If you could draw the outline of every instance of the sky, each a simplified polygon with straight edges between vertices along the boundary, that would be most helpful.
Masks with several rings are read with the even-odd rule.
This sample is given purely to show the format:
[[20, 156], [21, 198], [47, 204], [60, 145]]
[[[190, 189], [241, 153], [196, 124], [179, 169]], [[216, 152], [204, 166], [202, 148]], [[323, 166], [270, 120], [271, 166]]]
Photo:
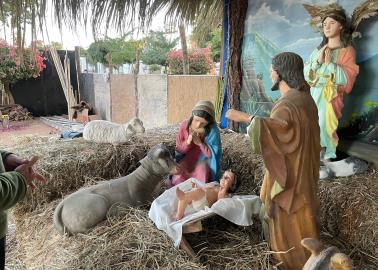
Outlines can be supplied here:
[[[59, 42], [63, 44], [64, 49], [70, 50], [74, 50], [74, 46], [79, 46], [87, 49], [94, 40], [91, 27], [78, 26], [76, 30], [72, 29], [67, 26], [63, 25], [61, 31], [59, 28], [50, 9], [47, 12], [46, 25], [47, 33], [42, 34], [38, 28], [37, 35], [37, 40], [43, 40], [45, 44], [49, 44], [49, 41]], [[149, 29], [149, 30], [160, 31], [164, 31], [164, 23], [165, 9], [157, 14], [153, 20]], [[115, 29], [109, 28], [106, 33], [108, 37], [113, 38], [121, 36]], [[26, 34], [26, 44], [29, 45], [31, 41], [30, 26], [28, 26]], [[178, 31], [168, 36], [169, 40], [175, 38], [179, 36]], [[100, 37], [105, 35], [105, 27], [101, 27], [99, 33], [100, 31]], [[8, 28], [6, 34], [8, 43], [10, 43], [10, 31]], [[141, 38], [146, 34], [140, 33], [133, 36], [135, 38]], [[4, 38], [3, 27], [0, 27], [0, 38]], [[189, 26], [186, 33], [188, 35], [191, 29]]]
[[[51, 25], [47, 29], [49, 36], [50, 41], [57, 41], [63, 44], [65, 50], [66, 49], [72, 50], [76, 46], [80, 46], [86, 49], [94, 40], [91, 27], [87, 27], [87, 29], [83, 26], [79, 26], [77, 30], [75, 31], [66, 26], [62, 27], [61, 33], [58, 26], [49, 16], [47, 25]], [[160, 12], [154, 19], [149, 30], [160, 31], [164, 31], [164, 13]], [[115, 29], [109, 28], [107, 31], [107, 36], [113, 38], [121, 36]], [[105, 32], [104, 26], [100, 33], [104, 36]], [[144, 35], [139, 33], [139, 36], [134, 35], [134, 38], [142, 37]], [[178, 34], [174, 35], [178, 37]], [[40, 36], [41, 40], [43, 38]]]

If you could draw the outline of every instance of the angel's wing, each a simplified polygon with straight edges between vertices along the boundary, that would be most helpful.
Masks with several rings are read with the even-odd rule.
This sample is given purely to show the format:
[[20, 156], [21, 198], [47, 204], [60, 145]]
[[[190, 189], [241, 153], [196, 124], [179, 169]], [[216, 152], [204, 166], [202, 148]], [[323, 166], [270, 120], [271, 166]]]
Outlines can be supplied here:
[[362, 20], [369, 18], [376, 15], [378, 12], [378, 1], [376, 0], [367, 0], [354, 9], [351, 20], [351, 29], [352, 33], [356, 31], [358, 26]]
[[321, 12], [322, 8], [319, 6], [311, 5], [307, 4], [303, 4], [304, 7], [309, 14], [310, 14], [311, 18], [310, 24], [313, 29], [319, 31], [321, 24], [321, 18], [322, 20]]
[[334, 10], [341, 9], [341, 7], [335, 3], [333, 3], [328, 5], [322, 6], [318, 6], [306, 4], [302, 4], [311, 17], [311, 21], [310, 23], [311, 27], [318, 31], [321, 29], [321, 22], [325, 15], [330, 13]]

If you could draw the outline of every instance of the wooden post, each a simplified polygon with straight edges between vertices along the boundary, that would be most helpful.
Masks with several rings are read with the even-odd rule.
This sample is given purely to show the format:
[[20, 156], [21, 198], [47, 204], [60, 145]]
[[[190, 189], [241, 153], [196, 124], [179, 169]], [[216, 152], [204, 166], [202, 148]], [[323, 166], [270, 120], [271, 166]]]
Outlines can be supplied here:
[[78, 99], [76, 100], [78, 104], [81, 100], [80, 85], [81, 63], [80, 65], [80, 48], [79, 46], [75, 46], [75, 63], [76, 67], [77, 83], [77, 87]]
[[52, 46], [50, 46], [50, 52], [61, 83], [67, 102], [69, 119], [72, 120], [73, 113], [73, 109], [71, 108], [75, 103], [75, 99], [72, 88], [70, 78], [70, 67], [69, 60], [67, 56], [67, 51], [64, 60], [64, 68], [61, 62], [60, 57], [57, 52], [55, 48]]

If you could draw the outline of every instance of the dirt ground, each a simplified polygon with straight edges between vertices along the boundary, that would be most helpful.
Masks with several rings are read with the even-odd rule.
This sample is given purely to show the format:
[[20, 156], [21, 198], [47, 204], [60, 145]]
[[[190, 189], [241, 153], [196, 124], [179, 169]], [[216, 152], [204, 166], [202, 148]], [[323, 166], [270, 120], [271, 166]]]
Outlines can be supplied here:
[[58, 130], [45, 124], [39, 118], [35, 118], [31, 120], [20, 121], [16, 122], [10, 122], [9, 128], [3, 128], [0, 124], [0, 148], [5, 147], [9, 147], [14, 145], [18, 143], [18, 138], [25, 136], [37, 135], [42, 136], [47, 136], [57, 134], [60, 132]]

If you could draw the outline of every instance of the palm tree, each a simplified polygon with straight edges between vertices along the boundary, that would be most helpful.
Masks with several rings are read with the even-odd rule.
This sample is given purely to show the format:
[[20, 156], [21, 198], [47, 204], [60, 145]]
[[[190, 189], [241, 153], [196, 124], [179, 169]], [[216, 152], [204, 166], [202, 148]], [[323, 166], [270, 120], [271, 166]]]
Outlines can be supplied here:
[[[24, 18], [33, 14], [32, 19], [32, 27], [36, 30], [45, 19], [47, 14], [48, 5], [52, 5], [55, 17], [60, 27], [64, 22], [74, 27], [79, 23], [90, 21], [93, 29], [98, 29], [99, 26], [105, 23], [108, 26], [112, 26], [121, 31], [127, 29], [132, 25], [149, 26], [154, 16], [162, 10], [167, 10], [166, 17], [166, 22], [176, 22], [181, 21], [185, 23], [192, 23], [201, 15], [205, 21], [211, 22], [214, 21], [213, 17], [218, 15], [223, 6], [223, 0], [199, 0], [195, 1], [179, 0], [125, 0], [121, 1], [105, 0], [72, 0], [68, 1], [52, 0], [0, 0], [0, 10], [3, 22], [7, 14], [11, 16], [17, 31], [21, 31], [23, 27]], [[38, 17], [39, 21], [34, 20]]]
[[[38, 27], [42, 29], [42, 25], [44, 25], [46, 16], [48, 3], [52, 4], [54, 11], [55, 18], [60, 26], [64, 23], [74, 27], [79, 23], [85, 22], [90, 22], [93, 29], [98, 29], [100, 25], [104, 24], [108, 27], [112, 26], [122, 33], [136, 24], [142, 27], [148, 27], [151, 23], [153, 17], [161, 10], [167, 10], [165, 19], [167, 23], [173, 25], [173, 22], [192, 23], [202, 17], [201, 21], [210, 23], [214, 20], [214, 16], [219, 17], [223, 9], [223, 0], [198, 0], [194, 1], [182, 0], [122, 0], [118, 1], [108, 0], [72, 0], [68, 1], [54, 0], [0, 0], [0, 6], [1, 18], [4, 22], [6, 16], [4, 15], [10, 5], [12, 11], [10, 14], [15, 23], [17, 31], [17, 37], [21, 36], [21, 32], [23, 28], [22, 17], [26, 18], [27, 10], [32, 14], [32, 32], [35, 37], [35, 32]], [[248, 0], [240, 0], [236, 1], [230, 0], [229, 5], [229, 53], [230, 65], [228, 77], [230, 86], [229, 103], [229, 107], [239, 109], [239, 100], [241, 85], [241, 69], [240, 65], [241, 43], [243, 33], [245, 16], [248, 4]], [[95, 30], [92, 32], [96, 34]]]
[[183, 54], [183, 74], [189, 74], [189, 61], [187, 45], [186, 36], [185, 25], [182, 23], [179, 24], [179, 29], [181, 45]]
[[[178, 21], [181, 41], [184, 54], [184, 72], [189, 73], [188, 57], [184, 25], [188, 23], [193, 23], [196, 19], [198, 24], [207, 24], [214, 21], [214, 16], [218, 16], [223, 6], [223, 0], [210, 0], [194, 1], [178, 0], [174, 1], [162, 0], [146, 1], [148, 0], [126, 0], [122, 1], [100, 0], [85, 0], [81, 1], [77, 0], [66, 1], [52, 0], [55, 16], [60, 27], [64, 21], [74, 27], [80, 22], [85, 22], [90, 21], [93, 29], [98, 29], [101, 24], [105, 23], [107, 27], [111, 25], [116, 28], [121, 32], [125, 31], [127, 27], [137, 22], [143, 27], [147, 26], [151, 23], [153, 16], [163, 9], [167, 9], [166, 18], [166, 22], [176, 26]], [[22, 45], [21, 32], [23, 27], [20, 22], [25, 21], [27, 11], [38, 15], [40, 27], [42, 25], [47, 11], [48, 0], [7, 0], [5, 1], [0, 1], [0, 9], [2, 16], [4, 22], [5, 18], [4, 14], [10, 14], [15, 23], [13, 28], [17, 29], [17, 45]], [[37, 27], [33, 15], [33, 23], [32, 27], [35, 32]], [[92, 31], [96, 36], [96, 30]], [[8, 13], [9, 9], [14, 12]]]

